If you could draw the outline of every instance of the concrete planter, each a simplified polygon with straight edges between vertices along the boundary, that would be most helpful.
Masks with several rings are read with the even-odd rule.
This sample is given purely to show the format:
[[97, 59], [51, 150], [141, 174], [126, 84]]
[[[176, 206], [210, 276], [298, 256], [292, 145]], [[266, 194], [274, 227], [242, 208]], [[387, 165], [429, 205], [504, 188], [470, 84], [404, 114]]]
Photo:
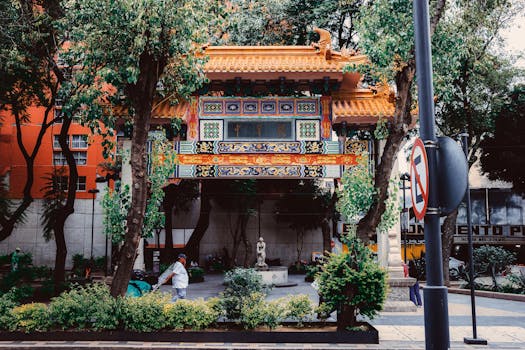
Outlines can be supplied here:
[[[0, 339], [5, 341], [127, 341], [162, 342], [189, 342], [252, 343], [338, 343], [361, 344], [379, 344], [378, 331], [372, 326], [367, 323], [363, 323], [368, 329], [361, 331], [347, 331], [341, 332], [334, 330], [335, 323], [305, 323], [305, 327], [282, 330], [278, 329], [271, 331], [267, 329], [248, 331], [237, 328], [230, 328], [234, 323], [221, 323], [218, 328], [200, 331], [163, 331], [142, 333], [126, 331], [105, 331], [101, 332], [89, 331], [56, 331], [27, 333], [19, 332], [0, 332]], [[287, 328], [286, 324], [282, 327]]]

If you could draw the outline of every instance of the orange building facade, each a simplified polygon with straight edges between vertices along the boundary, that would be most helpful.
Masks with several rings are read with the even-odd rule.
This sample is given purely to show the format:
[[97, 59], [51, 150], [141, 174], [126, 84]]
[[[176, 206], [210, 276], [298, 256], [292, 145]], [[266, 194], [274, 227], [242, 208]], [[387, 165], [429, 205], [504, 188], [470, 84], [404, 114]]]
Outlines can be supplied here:
[[[100, 171], [100, 164], [104, 162], [102, 154], [101, 137], [91, 135], [89, 128], [76, 123], [70, 126], [69, 144], [77, 162], [79, 180], [77, 184], [77, 199], [87, 199], [93, 196], [87, 191], [96, 187], [95, 179]], [[3, 121], [0, 127], [0, 175], [5, 177], [9, 197], [13, 199], [19, 199], [23, 197], [23, 192], [27, 177], [27, 168], [26, 163], [17, 141], [17, 130], [14, 117], [8, 112], [2, 112]], [[63, 167], [67, 168], [65, 160], [61, 152], [58, 140], [62, 124], [58, 123], [48, 128], [42, 138], [41, 145], [34, 160], [34, 181], [31, 194], [34, 199], [43, 199], [43, 189], [46, 185], [54, 169]], [[22, 142], [30, 155], [34, 150], [44, 117], [45, 107], [31, 107], [28, 111], [30, 118], [29, 122], [22, 124], [21, 128]]]

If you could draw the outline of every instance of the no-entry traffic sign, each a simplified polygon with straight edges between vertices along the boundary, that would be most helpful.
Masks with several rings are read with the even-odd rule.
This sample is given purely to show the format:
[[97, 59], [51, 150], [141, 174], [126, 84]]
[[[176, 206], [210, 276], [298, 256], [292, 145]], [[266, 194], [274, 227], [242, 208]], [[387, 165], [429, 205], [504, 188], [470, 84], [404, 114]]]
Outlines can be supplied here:
[[415, 142], [412, 150], [410, 162], [411, 195], [413, 209], [415, 216], [418, 220], [422, 220], [424, 217], [427, 209], [429, 189], [429, 175], [426, 151], [422, 140], [418, 138]]

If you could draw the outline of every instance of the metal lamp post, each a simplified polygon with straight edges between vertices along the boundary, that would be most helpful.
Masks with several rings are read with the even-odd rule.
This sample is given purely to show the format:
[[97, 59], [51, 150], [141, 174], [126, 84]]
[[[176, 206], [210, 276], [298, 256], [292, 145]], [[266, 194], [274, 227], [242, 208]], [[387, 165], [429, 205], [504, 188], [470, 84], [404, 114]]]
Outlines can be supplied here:
[[410, 176], [408, 173], [404, 173], [400, 176], [400, 180], [402, 180], [403, 202], [400, 225], [401, 223], [401, 233], [403, 234], [404, 246], [404, 261], [407, 265], [407, 237], [409, 224], [409, 220], [408, 209], [406, 206], [406, 190], [411, 188], [410, 186], [406, 187], [406, 181], [410, 181]]
[[[476, 314], [475, 297], [474, 274], [473, 251], [472, 226], [471, 217], [471, 209], [470, 188], [467, 179], [467, 188], [465, 194], [465, 198], [467, 213], [468, 241], [468, 247], [469, 263], [470, 267], [469, 271], [470, 285], [471, 309], [473, 338], [464, 337], [464, 343], [468, 344], [487, 345], [487, 340], [483, 339], [477, 337]], [[459, 135], [461, 138], [463, 150], [468, 163], [468, 138], [469, 134], [465, 131]]]
[[99, 191], [97, 188], [88, 190], [88, 193], [90, 193], [93, 195], [92, 198], [92, 206], [91, 225], [91, 241], [90, 258], [93, 259], [93, 254], [94, 234], [94, 217], [95, 201], [96, 193], [100, 192]]

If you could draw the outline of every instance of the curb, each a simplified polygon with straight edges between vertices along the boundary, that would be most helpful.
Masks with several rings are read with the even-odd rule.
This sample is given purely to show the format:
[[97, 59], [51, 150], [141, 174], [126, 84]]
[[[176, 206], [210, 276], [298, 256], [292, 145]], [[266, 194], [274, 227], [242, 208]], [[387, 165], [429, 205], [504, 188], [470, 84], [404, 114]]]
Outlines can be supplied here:
[[[509, 300], [514, 301], [525, 302], [525, 295], [518, 294], [506, 293], [488, 291], [484, 291], [476, 290], [475, 292], [475, 296], [480, 297], [493, 298], [498, 299]], [[466, 295], [470, 295], [470, 289], [448, 288], [448, 292], [450, 293]]]

